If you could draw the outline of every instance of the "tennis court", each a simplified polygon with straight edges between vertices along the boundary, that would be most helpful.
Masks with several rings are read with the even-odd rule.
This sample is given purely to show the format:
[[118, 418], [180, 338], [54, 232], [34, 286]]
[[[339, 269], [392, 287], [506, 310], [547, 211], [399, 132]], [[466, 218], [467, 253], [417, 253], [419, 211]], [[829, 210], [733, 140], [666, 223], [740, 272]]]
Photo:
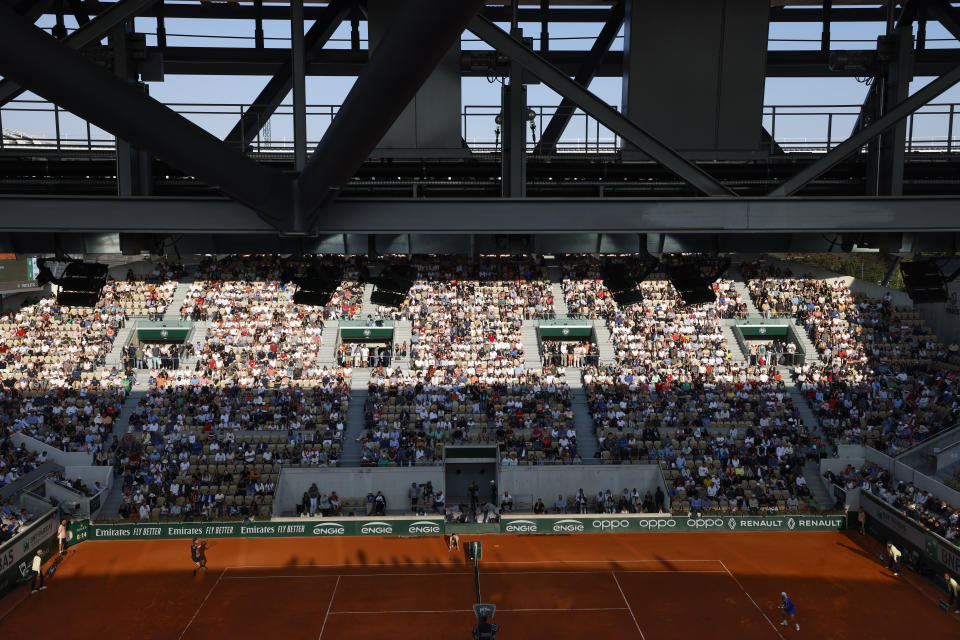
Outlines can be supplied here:
[[[960, 618], [938, 610], [935, 590], [917, 576], [892, 577], [877, 561], [873, 542], [852, 533], [769, 533], [586, 534], [559, 536], [464, 535], [464, 540], [481, 540], [484, 548], [480, 579], [483, 601], [497, 604], [498, 638], [791, 638], [903, 638], [921, 631], [926, 639], [960, 637]], [[448, 552], [441, 536], [421, 538], [229, 539], [211, 541], [208, 571], [194, 578], [186, 541], [88, 541], [74, 548], [44, 593], [13, 595], [22, 601], [0, 624], [0, 630], [29, 629], [50, 610], [66, 617], [73, 638], [179, 638], [190, 639], [264, 637], [319, 640], [337, 638], [467, 638], [474, 623], [475, 584], [472, 565], [461, 552]], [[779, 626], [779, 613], [771, 607], [786, 590], [797, 605], [801, 631]]]

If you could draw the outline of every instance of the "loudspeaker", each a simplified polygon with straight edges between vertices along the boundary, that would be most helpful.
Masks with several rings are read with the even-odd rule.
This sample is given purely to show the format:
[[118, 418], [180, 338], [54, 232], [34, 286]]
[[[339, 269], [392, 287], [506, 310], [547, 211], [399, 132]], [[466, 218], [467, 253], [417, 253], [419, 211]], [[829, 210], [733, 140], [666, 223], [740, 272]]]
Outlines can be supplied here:
[[407, 294], [389, 291], [376, 290], [371, 293], [371, 303], [388, 307], [401, 307], [406, 297]]
[[386, 291], [396, 292], [405, 294], [413, 285], [416, 279], [417, 273], [416, 269], [409, 265], [390, 265], [376, 278], [372, 280], [373, 284], [379, 289]]
[[324, 306], [329, 303], [331, 296], [331, 292], [302, 290], [299, 290], [294, 293], [293, 300], [293, 304], [308, 306]]
[[644, 298], [642, 290], [634, 289], [633, 290], [623, 291], [616, 291], [612, 292], [612, 296], [615, 302], [622, 307], [642, 303]]
[[57, 295], [57, 303], [64, 306], [77, 307], [95, 307], [100, 297], [99, 292], [82, 292], [61, 290]]
[[900, 267], [907, 293], [914, 302], [919, 304], [926, 303], [940, 303], [948, 300], [946, 280], [942, 273], [940, 268], [935, 262], [928, 260], [917, 260], [910, 262], [901, 262]]

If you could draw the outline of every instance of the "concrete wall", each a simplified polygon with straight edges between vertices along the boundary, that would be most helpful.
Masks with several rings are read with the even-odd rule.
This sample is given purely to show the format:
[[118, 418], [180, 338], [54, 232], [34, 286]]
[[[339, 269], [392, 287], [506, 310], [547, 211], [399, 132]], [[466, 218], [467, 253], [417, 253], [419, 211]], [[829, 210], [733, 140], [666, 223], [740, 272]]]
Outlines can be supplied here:
[[829, 471], [835, 474], [839, 475], [850, 465], [859, 470], [865, 465], [865, 457], [856, 458], [852, 457], [841, 457], [835, 458], [825, 458], [820, 460], [820, 473], [821, 477]]
[[948, 487], [938, 480], [925, 475], [913, 468], [871, 447], [866, 447], [866, 458], [868, 462], [876, 464], [890, 471], [896, 480], [907, 483], [912, 483], [920, 489], [930, 492], [936, 499], [944, 500], [954, 508], [960, 508], [960, 492]]
[[[479, 497], [484, 503], [490, 496], [490, 480], [497, 480], [497, 463], [492, 461], [488, 463], [459, 463], [447, 462], [444, 467], [445, 489], [448, 505], [455, 500], [466, 503], [469, 497], [468, 488], [473, 481], [477, 482], [480, 490]], [[502, 494], [502, 489], [497, 491]]]
[[549, 509], [559, 493], [565, 496], [575, 495], [581, 487], [589, 495], [595, 495], [600, 490], [608, 489], [617, 494], [625, 488], [631, 491], [636, 487], [643, 497], [647, 490], [654, 494], [658, 486], [667, 494], [659, 467], [655, 465], [566, 465], [564, 466], [500, 467], [500, 493], [506, 490], [513, 494], [516, 508], [531, 506], [537, 498], [542, 498]]
[[30, 451], [38, 453], [42, 451], [46, 451], [50, 459], [54, 462], [64, 467], [81, 466], [91, 466], [93, 459], [93, 454], [88, 452], [66, 452], [50, 446], [22, 433], [17, 432], [11, 436], [11, 440], [18, 446], [22, 444]]
[[95, 482], [100, 482], [101, 486], [108, 488], [112, 487], [113, 477], [113, 468], [109, 466], [73, 466], [69, 467], [65, 467], [64, 472], [65, 477], [72, 481], [78, 478], [91, 489], [95, 486]]
[[919, 312], [926, 323], [936, 334], [942, 342], [951, 343], [960, 342], [960, 280], [948, 284], [947, 290], [948, 294], [948, 299], [947, 303], [915, 305], [915, 310]]
[[[624, 488], [631, 490], [636, 487], [643, 496], [648, 490], [654, 495], [658, 486], [667, 493], [659, 467], [655, 465], [567, 465], [555, 466], [501, 467], [499, 473], [499, 494], [508, 491], [515, 497], [515, 508], [529, 507], [540, 496], [548, 506], [554, 504], [557, 494], [572, 495], [581, 487], [589, 494], [608, 489], [618, 494]], [[407, 491], [413, 481], [420, 485], [430, 480], [436, 490], [447, 490], [444, 483], [444, 467], [395, 468], [305, 468], [283, 469], [275, 500], [279, 505], [275, 511], [276, 515], [294, 513], [305, 491], [315, 482], [323, 495], [328, 495], [334, 490], [340, 498], [364, 498], [368, 491], [382, 491], [386, 497], [390, 513], [408, 510]], [[481, 497], [486, 498], [489, 491], [489, 476], [481, 485]]]
[[20, 290], [14, 293], [4, 293], [0, 302], [0, 313], [5, 313], [14, 312], [20, 309], [25, 300], [41, 297], [45, 297], [50, 292], [50, 286], [48, 285], [42, 287]]
[[279, 513], [294, 513], [304, 493], [315, 481], [323, 496], [335, 491], [341, 499], [364, 498], [368, 492], [383, 491], [389, 511], [407, 510], [409, 506], [407, 491], [413, 481], [419, 484], [431, 481], [435, 490], [443, 489], [444, 473], [443, 467], [414, 467], [406, 468], [298, 468], [282, 470], [276, 501], [280, 502]]

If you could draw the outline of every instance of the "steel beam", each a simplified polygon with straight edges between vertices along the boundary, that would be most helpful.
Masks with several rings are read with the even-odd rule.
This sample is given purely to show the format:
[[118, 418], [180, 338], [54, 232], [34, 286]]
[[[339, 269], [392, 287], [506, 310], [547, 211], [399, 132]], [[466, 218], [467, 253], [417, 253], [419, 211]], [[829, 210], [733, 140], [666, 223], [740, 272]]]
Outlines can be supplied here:
[[954, 8], [945, 0], [927, 0], [924, 4], [924, 8], [927, 16], [936, 19], [955, 39], [960, 40], [960, 11]]
[[863, 145], [892, 127], [898, 122], [949, 89], [960, 81], [960, 65], [930, 83], [897, 105], [867, 127], [855, 133], [831, 151], [804, 168], [791, 178], [770, 192], [769, 196], [785, 196], [794, 194], [804, 186], [844, 160], [848, 156], [858, 151]]
[[[867, 167], [867, 195], [902, 195], [903, 191], [904, 165], [907, 129], [906, 119], [902, 119], [887, 131], [874, 139], [870, 146], [870, 154]], [[890, 38], [896, 45], [896, 50], [883, 80], [883, 113], [888, 111], [909, 96], [909, 86], [912, 79], [913, 41], [911, 24], [901, 24]]]
[[470, 23], [469, 30], [495, 49], [510, 57], [560, 95], [571, 100], [578, 107], [625, 140], [703, 193], [710, 196], [733, 195], [731, 191], [717, 181], [695, 164], [687, 160], [618, 112], [551, 64], [541, 56], [525, 47], [487, 19], [477, 16]]
[[[880, 89], [883, 84], [882, 77], [871, 84], [860, 110], [857, 119], [854, 123], [851, 134], [864, 127], [870, 119], [873, 109], [879, 109], [879, 105], [875, 105], [880, 93]], [[899, 29], [912, 24], [917, 14], [917, 5], [916, 0], [909, 0], [902, 9], [901, 14], [894, 28]], [[877, 77], [880, 78], [879, 72]]]
[[[253, 48], [182, 47], [168, 47], [162, 52], [165, 74], [271, 76], [279, 72], [289, 59], [289, 50], [272, 47], [260, 50]], [[766, 77], [856, 77], [860, 71], [834, 71], [829, 68], [829, 55], [818, 50], [800, 51], [769, 50], [767, 54]], [[324, 49], [306, 65], [307, 76], [359, 76], [368, 61], [368, 52], [365, 48], [355, 52], [348, 49]], [[484, 77], [509, 75], [508, 62], [504, 56], [496, 56], [488, 51], [469, 50], [461, 52], [461, 76], [466, 77]], [[927, 49], [916, 53], [915, 76], [932, 76], [941, 75], [960, 62], [960, 49]], [[552, 49], [543, 57], [570, 77], [576, 74], [585, 55], [584, 51]], [[602, 59], [596, 77], [620, 77], [623, 69], [623, 51], [609, 51]], [[149, 55], [162, 54], [158, 47], [147, 47]]]
[[[94, 19], [77, 29], [60, 42], [71, 49], [78, 50], [94, 42], [98, 42], [109, 34], [115, 28], [154, 4], [158, 0], [120, 0], [112, 5]], [[5, 78], [0, 83], [0, 107], [16, 98], [26, 90], [11, 79]]]
[[336, 117], [328, 128], [297, 183], [299, 205], [302, 209], [303, 231], [312, 228], [319, 211], [356, 172], [409, 103], [443, 57], [458, 41], [461, 34], [473, 15], [484, 4], [483, 0], [410, 0], [378, 43], [366, 68], [357, 79]]
[[[168, 5], [167, 18], [255, 20], [256, 13], [252, 5], [233, 2], [178, 3]], [[604, 23], [610, 10], [603, 6], [578, 8], [550, 6], [548, 18], [551, 23]], [[830, 22], [884, 22], [886, 12], [884, 7], [842, 7], [834, 6], [830, 13]], [[775, 7], [771, 11], [770, 22], [788, 22], [822, 23], [826, 13], [819, 7], [793, 7], [789, 8]], [[264, 20], [289, 21], [290, 15], [289, 7], [278, 3], [271, 6], [264, 6], [262, 16]], [[507, 6], [486, 6], [481, 14], [497, 22], [510, 22], [511, 8]], [[520, 7], [518, 11], [518, 20], [522, 23], [541, 22], [545, 17], [540, 7]], [[114, 3], [88, 0], [87, 7], [90, 15], [97, 15], [110, 8]], [[306, 20], [317, 20], [323, 10], [323, 6], [306, 6], [305, 14]], [[141, 14], [147, 17], [156, 17], [156, 9]]]
[[[853, 232], [960, 233], [960, 196], [936, 197], [805, 197], [773, 198], [768, 197], [581, 199], [576, 198], [472, 199], [341, 199], [329, 204], [329, 215], [322, 216], [317, 227], [318, 233], [535, 233], [656, 233], [715, 234], [740, 233], [768, 234]], [[98, 233], [103, 232], [213, 234], [224, 237], [240, 234], [281, 234], [244, 205], [224, 199], [148, 197], [132, 198], [69, 196], [0, 196], [0, 232]]]
[[306, 139], [307, 135], [306, 118], [305, 68], [303, 0], [291, 0], [292, 13], [291, 24], [291, 55], [293, 94], [294, 169], [299, 173], [306, 166]]
[[[625, 12], [625, 2], [621, 0], [614, 5], [607, 21], [602, 28], [590, 50], [584, 58], [574, 77], [574, 81], [587, 89], [597, 73], [601, 62], [613, 43], [623, 23]], [[575, 110], [575, 106], [572, 101], [565, 97], [560, 103], [543, 132], [540, 140], [535, 147], [533, 154], [542, 154], [552, 151], [556, 152], [556, 146]]]
[[285, 226], [292, 208], [292, 182], [280, 172], [267, 168], [240, 153], [229, 148], [214, 136], [105, 70], [74, 52], [23, 20], [4, 6], [0, 6], [0, 74], [19, 82], [33, 92], [126, 141], [167, 161], [172, 165], [251, 207], [274, 225]]
[[[293, 69], [292, 60], [286, 59], [276, 71], [250, 107], [226, 137], [225, 142], [244, 150], [258, 134], [269, 118], [292, 88], [293, 78]], [[334, 0], [325, 8], [324, 12], [311, 27], [304, 37], [304, 59], [306, 64], [316, 60], [326, 44], [349, 12], [349, 3], [343, 0]]]

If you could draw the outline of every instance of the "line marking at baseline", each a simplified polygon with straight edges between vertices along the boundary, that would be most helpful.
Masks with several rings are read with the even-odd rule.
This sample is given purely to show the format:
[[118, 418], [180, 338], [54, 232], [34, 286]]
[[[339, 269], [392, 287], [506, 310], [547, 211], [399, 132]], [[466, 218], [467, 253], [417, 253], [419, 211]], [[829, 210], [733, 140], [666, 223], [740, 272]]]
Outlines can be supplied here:
[[[344, 578], [363, 577], [407, 577], [430, 576], [463, 576], [474, 575], [468, 571], [447, 571], [445, 572], [432, 572], [398, 573], [391, 572], [354, 574], [355, 573], [295, 575], [230, 576], [223, 578], [229, 580], [289, 579], [318, 579], [340, 577]], [[487, 573], [491, 576], [502, 575], [598, 575], [610, 573], [610, 571], [600, 571], [588, 570], [580, 571], [572, 570], [570, 571], [500, 571]], [[619, 570], [618, 573], [697, 574], [725, 574], [724, 570], [665, 570]]]
[[637, 629], [640, 634], [642, 640], [645, 640], [645, 637], [636, 618], [636, 617], [618, 580], [615, 573], [611, 571], [610, 573], [614, 580], [623, 598], [624, 602], [632, 617], [635, 623]]
[[182, 639], [198, 615], [200, 611], [214, 590], [223, 578], [225, 574], [231, 567], [225, 567], [218, 578], [211, 587], [186, 626], [178, 638]]
[[320, 634], [317, 640], [321, 640], [324, 632], [328, 617], [329, 617], [334, 599], [336, 593], [340, 582], [340, 576], [337, 576], [337, 580], [333, 590], [331, 596], [321, 629]]
[[744, 588], [740, 582], [721, 560], [721, 564], [729, 575], [741, 590], [754, 605], [778, 636], [783, 640], [784, 638], [780, 631], [767, 615], [765, 611], [759, 607], [752, 597]]
[[[473, 613], [473, 609], [450, 609], [448, 610], [377, 610], [355, 611], [331, 611], [329, 615], [355, 615], [378, 614], [422, 614], [459, 613]], [[589, 611], [593, 612], [606, 611], [618, 611], [629, 610], [625, 607], [602, 607], [598, 608], [519, 608], [513, 609], [497, 608], [497, 613], [518, 612], [543, 612], [566, 611]]]

